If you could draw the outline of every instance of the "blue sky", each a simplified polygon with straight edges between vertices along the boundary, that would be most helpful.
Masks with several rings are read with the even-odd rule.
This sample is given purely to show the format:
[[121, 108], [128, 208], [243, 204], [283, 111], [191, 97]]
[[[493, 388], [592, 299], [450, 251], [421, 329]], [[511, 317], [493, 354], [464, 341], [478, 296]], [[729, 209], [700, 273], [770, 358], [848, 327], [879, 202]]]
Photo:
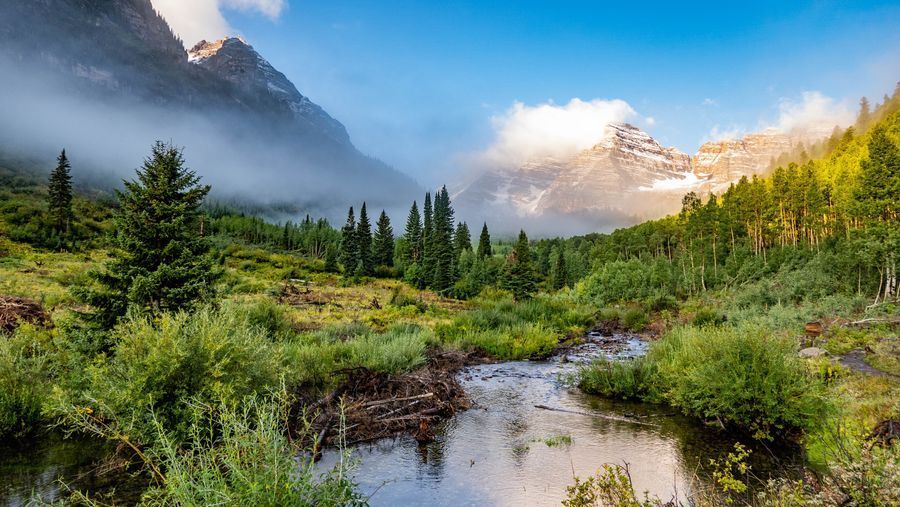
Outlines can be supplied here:
[[[527, 109], [549, 101], [562, 106], [573, 100], [623, 100], [635, 111], [630, 119], [663, 143], [693, 153], [712, 133], [751, 131], [780, 122], [783, 111], [801, 111], [813, 90], [829, 112], [846, 114], [863, 94], [878, 102], [900, 78], [900, 2], [686, 2], [482, 1], [405, 2], [401, 1], [203, 0], [219, 9], [231, 32], [241, 34], [312, 99], [345, 124], [358, 147], [431, 185], [449, 178], [471, 155], [488, 149], [510, 124], [510, 108], [518, 101]], [[177, 29], [184, 14], [159, 7]]]

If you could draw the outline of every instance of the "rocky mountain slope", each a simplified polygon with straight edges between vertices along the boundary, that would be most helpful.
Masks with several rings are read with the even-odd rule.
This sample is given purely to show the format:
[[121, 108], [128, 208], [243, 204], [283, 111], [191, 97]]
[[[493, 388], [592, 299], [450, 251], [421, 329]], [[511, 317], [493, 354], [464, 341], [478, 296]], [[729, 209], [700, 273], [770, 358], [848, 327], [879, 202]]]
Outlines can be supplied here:
[[702, 145], [696, 155], [691, 156], [671, 147], [663, 147], [648, 134], [629, 124], [609, 124], [595, 146], [564, 159], [548, 158], [530, 161], [521, 167], [500, 169], [485, 172], [461, 188], [455, 195], [457, 202], [463, 202], [467, 206], [489, 208], [493, 214], [502, 213], [519, 217], [574, 216], [608, 222], [611, 214], [637, 221], [660, 216], [677, 210], [683, 195], [691, 190], [703, 193], [722, 191], [742, 177], [765, 172], [773, 159], [795, 147], [799, 143], [817, 139], [820, 133], [783, 133], [773, 129], [748, 135], [740, 139], [708, 142]]
[[[329, 205], [343, 209], [348, 202], [365, 199], [386, 204], [421, 192], [410, 178], [356, 150], [344, 126], [304, 95], [282, 74], [248, 44], [237, 37], [199, 43], [189, 52], [148, 0], [31, 0], [0, 2], [0, 68], [19, 85], [6, 99], [12, 104], [35, 103], [22, 111], [38, 110], [44, 103], [60, 103], [59, 115], [76, 124], [83, 136], [77, 137], [75, 128], [59, 134], [60, 123], [35, 115], [31, 118], [35, 132], [45, 132], [75, 153], [88, 151], [84, 137], [111, 139], [121, 152], [131, 141], [128, 137], [147, 136], [132, 143], [148, 149], [156, 135], [185, 147], [189, 163], [217, 189], [225, 189], [241, 198], [254, 199], [261, 196], [270, 201], [301, 205], [308, 210]], [[111, 173], [137, 166], [144, 153], [137, 153], [121, 160], [104, 160], [101, 169]], [[2, 132], [16, 128], [14, 116], [0, 118], [0, 150], [26, 149], [13, 143]], [[33, 150], [37, 135], [31, 135], [27, 149]], [[46, 151], [55, 153], [60, 147], [49, 145]]]

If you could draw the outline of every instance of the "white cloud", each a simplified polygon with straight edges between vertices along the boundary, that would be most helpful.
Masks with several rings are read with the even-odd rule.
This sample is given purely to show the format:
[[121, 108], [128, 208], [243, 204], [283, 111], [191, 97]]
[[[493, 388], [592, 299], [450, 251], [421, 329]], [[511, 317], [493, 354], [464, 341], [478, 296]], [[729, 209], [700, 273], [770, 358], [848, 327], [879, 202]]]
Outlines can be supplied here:
[[[778, 116], [776, 120], [760, 121], [752, 131], [761, 132], [770, 129], [785, 133], [817, 138], [826, 136], [831, 133], [834, 126], [846, 126], [852, 124], [855, 118], [853, 110], [846, 101], [838, 101], [817, 91], [806, 91], [801, 93], [800, 100], [785, 98], [780, 99], [777, 106]], [[739, 139], [752, 130], [740, 125], [733, 125], [726, 127], [715, 125], [702, 141], [717, 141]]]
[[[494, 143], [479, 155], [483, 163], [495, 166], [517, 166], [535, 157], [554, 156], [566, 156], [591, 147], [601, 140], [608, 124], [641, 119], [628, 103], [620, 99], [608, 100], [595, 99], [587, 102], [574, 97], [568, 104], [558, 105], [552, 102], [531, 106], [517, 102], [501, 115], [491, 118], [495, 134]], [[647, 124], [652, 124], [653, 120], [649, 119]]]
[[702, 102], [703, 107], [704, 106], [714, 106], [712, 107], [718, 106], [718, 102], [716, 99], [710, 98], [705, 98]]
[[223, 10], [235, 10], [245, 12], [254, 12], [274, 20], [278, 18], [287, 6], [287, 0], [152, 0], [152, 4], [162, 15], [173, 29], [182, 39], [187, 47], [191, 46], [202, 39], [213, 40], [229, 35], [234, 35], [234, 30], [224, 18]]
[[777, 120], [772, 126], [783, 132], [790, 132], [796, 130], [830, 131], [836, 125], [845, 126], [851, 124], [854, 119], [854, 114], [850, 107], [844, 102], [840, 102], [817, 91], [807, 91], [802, 93], [800, 102], [783, 97], [778, 103], [779, 115]]

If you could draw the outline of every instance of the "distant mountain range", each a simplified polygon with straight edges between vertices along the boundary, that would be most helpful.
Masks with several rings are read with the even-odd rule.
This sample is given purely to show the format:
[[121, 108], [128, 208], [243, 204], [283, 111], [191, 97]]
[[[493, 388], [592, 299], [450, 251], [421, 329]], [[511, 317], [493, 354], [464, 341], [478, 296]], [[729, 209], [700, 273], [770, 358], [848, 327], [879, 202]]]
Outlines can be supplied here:
[[[307, 212], [342, 218], [348, 205], [368, 200], [370, 207], [385, 207], [398, 218], [423, 190], [409, 177], [357, 151], [345, 127], [297, 89], [292, 82], [240, 37], [198, 42], [188, 51], [148, 0], [31, 0], [0, 2], [0, 69], [5, 87], [0, 98], [0, 153], [39, 152], [50, 161], [61, 147], [67, 147], [76, 161], [88, 159], [94, 168], [117, 178], [130, 175], [155, 139], [170, 140], [185, 147], [187, 160], [221, 195], [284, 210], [284, 214]], [[653, 137], [629, 124], [607, 125], [593, 147], [567, 157], [534, 159], [519, 167], [496, 167], [457, 187], [452, 197], [459, 216], [473, 221], [486, 219], [509, 233], [523, 226], [539, 234], [588, 232], [613, 228], [676, 211], [686, 191], [721, 192], [741, 177], [765, 172], [773, 158], [826, 136], [828, 132], [783, 132], [768, 130], [738, 139], [705, 143], [694, 156], [660, 145]]]
[[[65, 96], [64, 109], [77, 110], [78, 114], [61, 109], [58, 123], [49, 118], [33, 118], [35, 132], [45, 132], [67, 144], [74, 157], [88, 150], [80, 145], [77, 129], [94, 131], [112, 146], [149, 130], [186, 147], [187, 161], [217, 187], [236, 197], [254, 200], [258, 197], [308, 208], [346, 210], [346, 205], [367, 199], [373, 204], [385, 206], [402, 201], [405, 205], [422, 190], [411, 178], [356, 150], [344, 126], [304, 95], [286, 77], [239, 37], [198, 43], [189, 52], [148, 0], [30, 0], [0, 2], [0, 56], [6, 61], [4, 75], [16, 74], [21, 83], [18, 101], [44, 102]], [[104, 116], [78, 122], [88, 108], [128, 112], [127, 128], [107, 128]], [[13, 143], [16, 136], [4, 134], [17, 128], [20, 118], [4, 115], [0, 121], [0, 150], [34, 149]], [[136, 168], [145, 152], [121, 160], [122, 169]], [[47, 82], [55, 86], [41, 98], [37, 90]], [[133, 142], [148, 151], [153, 138]], [[63, 123], [71, 126], [72, 132], [58, 133]], [[118, 172], [118, 168], [100, 167], [108, 172]], [[160, 121], [172, 127], [161, 128]]]
[[595, 224], [610, 226], [656, 218], [678, 210], [684, 194], [691, 191], [720, 193], [743, 176], [765, 173], [774, 159], [797, 148], [800, 144], [818, 141], [831, 132], [811, 131], [786, 133], [770, 129], [738, 139], [706, 142], [693, 157], [673, 147], [663, 147], [647, 133], [629, 124], [609, 124], [599, 136], [600, 141], [590, 148], [565, 158], [548, 157], [529, 161], [520, 167], [488, 170], [457, 189], [453, 197], [462, 207], [481, 208], [486, 215], [537, 219], [550, 215], [556, 220], [567, 217], [579, 223], [572, 224], [575, 229], [594, 230]]

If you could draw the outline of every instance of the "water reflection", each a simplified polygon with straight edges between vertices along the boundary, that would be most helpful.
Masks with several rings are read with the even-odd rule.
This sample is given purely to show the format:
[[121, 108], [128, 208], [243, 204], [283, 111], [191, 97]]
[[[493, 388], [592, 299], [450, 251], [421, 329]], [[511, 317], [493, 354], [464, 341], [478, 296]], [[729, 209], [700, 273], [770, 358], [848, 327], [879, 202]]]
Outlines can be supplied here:
[[[692, 419], [666, 413], [666, 409], [638, 403], [621, 403], [586, 395], [563, 385], [557, 377], [575, 368], [572, 364], [596, 354], [604, 349], [587, 347], [584, 351], [569, 353], [568, 361], [522, 362], [474, 366], [461, 372], [463, 384], [474, 403], [473, 408], [456, 416], [437, 430], [437, 441], [421, 447], [409, 436], [386, 440], [355, 449], [358, 466], [354, 476], [373, 505], [558, 505], [574, 475], [589, 475], [605, 463], [628, 464], [637, 489], [669, 499], [676, 490], [683, 500], [696, 476], [701, 459], [725, 454], [735, 441], [718, 435]], [[600, 419], [583, 413], [636, 414], [655, 426]], [[771, 457], [764, 452], [755, 454], [754, 468], [761, 472], [772, 466]], [[547, 437], [571, 435], [571, 445], [546, 445]], [[337, 453], [329, 452], [319, 466], [332, 466]], [[578, 413], [543, 410], [534, 405], [572, 410]], [[632, 343], [623, 353], [632, 353], [641, 343]]]

